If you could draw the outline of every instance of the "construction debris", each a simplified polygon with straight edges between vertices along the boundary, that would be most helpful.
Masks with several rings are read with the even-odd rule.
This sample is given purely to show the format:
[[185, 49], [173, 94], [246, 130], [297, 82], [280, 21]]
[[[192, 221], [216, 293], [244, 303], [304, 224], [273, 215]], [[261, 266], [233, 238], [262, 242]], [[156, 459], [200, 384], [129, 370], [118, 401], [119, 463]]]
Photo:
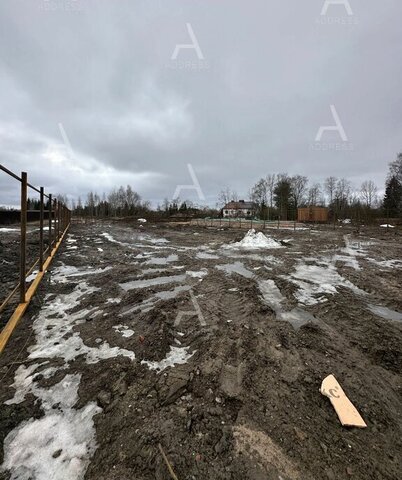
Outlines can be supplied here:
[[320, 391], [321, 393], [329, 398], [343, 426], [353, 426], [363, 428], [367, 427], [367, 426], [360, 414], [346, 395], [334, 376], [335, 375], [329, 375], [323, 380]]

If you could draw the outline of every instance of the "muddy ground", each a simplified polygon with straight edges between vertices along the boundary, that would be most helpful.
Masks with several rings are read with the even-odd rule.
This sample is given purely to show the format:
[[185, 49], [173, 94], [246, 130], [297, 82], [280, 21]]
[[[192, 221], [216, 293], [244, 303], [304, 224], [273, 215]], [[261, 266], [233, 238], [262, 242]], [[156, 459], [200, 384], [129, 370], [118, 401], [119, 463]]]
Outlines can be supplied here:
[[[376, 230], [277, 231], [267, 232], [282, 248], [269, 249], [224, 248], [243, 237], [245, 232], [172, 225], [107, 223], [92, 225], [74, 225], [32, 303], [0, 359], [0, 390], [1, 478], [62, 478], [163, 480], [171, 478], [158, 447], [160, 443], [179, 479], [261, 479], [399, 479], [402, 475], [402, 351], [401, 236], [397, 232]], [[366, 429], [342, 427], [330, 402], [319, 391], [323, 378], [333, 373], [368, 425]]]

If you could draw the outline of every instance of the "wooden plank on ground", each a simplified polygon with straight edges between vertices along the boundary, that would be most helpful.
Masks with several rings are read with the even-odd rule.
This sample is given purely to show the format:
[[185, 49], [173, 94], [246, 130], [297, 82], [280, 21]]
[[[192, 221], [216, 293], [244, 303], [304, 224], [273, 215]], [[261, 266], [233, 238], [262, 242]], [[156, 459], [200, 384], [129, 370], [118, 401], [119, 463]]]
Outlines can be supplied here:
[[338, 416], [340, 421], [343, 426], [352, 426], [362, 428], [368, 427], [365, 422], [355, 407], [346, 395], [342, 388], [334, 376], [335, 375], [329, 375], [323, 380], [320, 391], [321, 393], [329, 398]]

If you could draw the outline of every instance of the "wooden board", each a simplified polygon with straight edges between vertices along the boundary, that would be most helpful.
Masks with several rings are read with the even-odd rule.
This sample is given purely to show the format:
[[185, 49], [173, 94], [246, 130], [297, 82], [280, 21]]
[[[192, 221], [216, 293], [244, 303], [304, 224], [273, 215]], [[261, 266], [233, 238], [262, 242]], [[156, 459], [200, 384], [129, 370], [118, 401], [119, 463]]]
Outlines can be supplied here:
[[320, 391], [321, 393], [329, 398], [343, 426], [353, 426], [361, 428], [365, 428], [367, 426], [363, 419], [353, 404], [348, 398], [340, 385], [334, 376], [335, 375], [329, 375], [323, 380]]

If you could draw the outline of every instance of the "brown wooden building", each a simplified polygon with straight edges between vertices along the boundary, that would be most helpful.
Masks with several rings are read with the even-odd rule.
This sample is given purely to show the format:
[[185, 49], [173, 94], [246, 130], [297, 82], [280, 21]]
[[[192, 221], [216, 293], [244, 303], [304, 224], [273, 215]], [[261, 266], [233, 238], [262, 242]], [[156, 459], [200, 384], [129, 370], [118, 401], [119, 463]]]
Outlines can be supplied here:
[[328, 208], [322, 207], [310, 206], [312, 207], [298, 208], [298, 222], [312, 222], [323, 223], [328, 222]]

